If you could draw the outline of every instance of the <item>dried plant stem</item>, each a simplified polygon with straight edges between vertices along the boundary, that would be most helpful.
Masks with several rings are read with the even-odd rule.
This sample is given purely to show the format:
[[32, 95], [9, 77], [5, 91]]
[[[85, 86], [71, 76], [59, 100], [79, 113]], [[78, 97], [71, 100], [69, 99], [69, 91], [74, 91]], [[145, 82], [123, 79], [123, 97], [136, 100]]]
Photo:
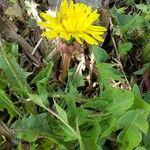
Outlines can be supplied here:
[[33, 48], [21, 35], [17, 34], [18, 33], [14, 30], [17, 28], [12, 22], [7, 19], [8, 20], [5, 20], [1, 18], [0, 19], [0, 34], [1, 38], [2, 38], [7, 41], [17, 42], [22, 48], [23, 52], [32, 60], [37, 67], [41, 66], [41, 62], [39, 61], [37, 57], [31, 55]]
[[[129, 91], [130, 90], [132, 89], [130, 84], [124, 71], [122, 63], [120, 58], [120, 54], [119, 56], [117, 45], [114, 37], [111, 35], [111, 38], [114, 48], [117, 58], [118, 59], [114, 59], [119, 65], [119, 66], [124, 77], [129, 87]], [[111, 18], [110, 20], [110, 24], [111, 28], [113, 28], [113, 24]]]
[[35, 55], [34, 54], [41, 43], [43, 39], [44, 38], [41, 38], [36, 45], [31, 54], [31, 55]]
[[5, 123], [1, 120], [0, 121], [0, 135], [3, 135], [6, 139], [8, 143], [9, 141], [9, 144], [11, 144], [15, 146], [19, 145], [18, 144], [18, 142], [15, 138], [13, 134], [14, 134], [12, 130], [7, 127]]
[[82, 74], [82, 70], [85, 69], [85, 58], [83, 53], [79, 54], [81, 55], [81, 60], [75, 72], [73, 80], [74, 79], [77, 77], [77, 76]]

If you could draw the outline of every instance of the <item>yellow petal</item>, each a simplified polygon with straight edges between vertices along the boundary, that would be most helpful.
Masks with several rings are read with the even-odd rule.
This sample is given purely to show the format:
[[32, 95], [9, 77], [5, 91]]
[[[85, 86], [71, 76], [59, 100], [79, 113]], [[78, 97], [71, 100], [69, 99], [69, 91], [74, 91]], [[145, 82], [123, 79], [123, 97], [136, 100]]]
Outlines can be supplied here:
[[87, 28], [94, 31], [103, 31], [103, 32], [107, 30], [105, 27], [92, 25]]
[[60, 37], [66, 40], [67, 41], [69, 41], [71, 37], [70, 36], [70, 35], [64, 32], [62, 32], [61, 34], [60, 32]]
[[91, 36], [95, 38], [97, 40], [103, 42], [104, 40], [101, 36], [96, 34], [92, 34]]
[[82, 38], [88, 43], [94, 45], [98, 45], [98, 42], [93, 38], [89, 35], [85, 33], [85, 34], [82, 35]]
[[50, 28], [51, 24], [44, 22], [37, 22], [38, 25], [45, 28]]
[[57, 37], [57, 33], [53, 31], [49, 30], [51, 31], [47, 31], [43, 32], [42, 36], [46, 37], [50, 39], [53, 39]]
[[46, 13], [42, 13], [44, 12], [40, 13], [40, 16], [44, 18], [46, 20], [50, 22], [54, 22], [55, 20], [55, 18]]
[[88, 30], [86, 32], [87, 34], [91, 34], [92, 36], [92, 34], [99, 35], [103, 35], [105, 33], [103, 32], [96, 31]]
[[76, 39], [78, 43], [83, 44], [83, 42], [81, 40], [80, 36], [77, 34], [75, 34], [72, 36]]
[[98, 45], [98, 41], [103, 41], [103, 39], [101, 36], [106, 30], [106, 28], [101, 26], [97, 26], [93, 25], [94, 22], [97, 18], [98, 20], [99, 15], [97, 12], [97, 10], [93, 11], [91, 7], [92, 6], [88, 6], [82, 3], [78, 3], [74, 4], [73, 1], [74, 0], [62, 0], [62, 2], [59, 9], [56, 10], [56, 17], [51, 17], [53, 16], [46, 14], [48, 13], [41, 13], [41, 16], [47, 21], [43, 22], [39, 22], [38, 25], [51, 30], [45, 30], [47, 31], [43, 33], [43, 36], [45, 36], [48, 38], [55, 38], [59, 36], [59, 37], [65, 39], [65, 40], [69, 40], [72, 38], [71, 37], [76, 39], [77, 42], [82, 43], [83, 40], [90, 44]]

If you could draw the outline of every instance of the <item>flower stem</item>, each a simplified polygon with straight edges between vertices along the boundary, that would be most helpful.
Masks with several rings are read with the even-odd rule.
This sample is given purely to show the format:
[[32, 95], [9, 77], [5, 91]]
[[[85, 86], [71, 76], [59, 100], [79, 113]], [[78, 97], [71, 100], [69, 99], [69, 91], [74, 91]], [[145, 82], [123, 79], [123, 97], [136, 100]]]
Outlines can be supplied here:
[[65, 80], [67, 76], [68, 70], [71, 58], [72, 57], [68, 54], [64, 53], [63, 56], [63, 60], [62, 71], [59, 77], [59, 80], [64, 81], [65, 81]]

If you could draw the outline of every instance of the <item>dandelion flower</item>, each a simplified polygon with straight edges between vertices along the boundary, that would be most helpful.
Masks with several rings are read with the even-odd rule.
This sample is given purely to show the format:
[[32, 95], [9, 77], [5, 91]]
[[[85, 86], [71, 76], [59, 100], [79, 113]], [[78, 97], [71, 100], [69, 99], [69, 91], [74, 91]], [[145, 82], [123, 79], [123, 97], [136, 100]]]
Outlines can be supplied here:
[[82, 43], [85, 41], [90, 44], [93, 45], [98, 45], [98, 41], [103, 41], [103, 38], [101, 37], [106, 30], [106, 28], [105, 27], [93, 25], [94, 22], [98, 19], [99, 15], [97, 12], [97, 10], [93, 11], [91, 7], [92, 6], [86, 6], [85, 4], [81, 3], [76, 3], [76, 4], [71, 0], [68, 2], [67, 0], [63, 0], [58, 10], [56, 10], [56, 15], [55, 17], [50, 15], [46, 13], [42, 13], [40, 14], [45, 20], [45, 22], [38, 22], [38, 25], [45, 28], [46, 29], [43, 33], [42, 36], [44, 36], [51, 39], [56, 39], [54, 38], [59, 37], [67, 41], [72, 40], [70, 39], [75, 39], [77, 42]]

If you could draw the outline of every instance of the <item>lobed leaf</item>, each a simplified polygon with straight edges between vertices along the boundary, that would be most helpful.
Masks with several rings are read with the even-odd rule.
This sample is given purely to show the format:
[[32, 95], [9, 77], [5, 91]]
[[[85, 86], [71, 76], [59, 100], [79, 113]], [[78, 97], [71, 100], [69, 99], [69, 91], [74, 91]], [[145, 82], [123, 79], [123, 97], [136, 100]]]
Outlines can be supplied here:
[[15, 116], [16, 115], [22, 116], [21, 115], [18, 111], [17, 109], [9, 98], [9, 96], [8, 98], [4, 91], [0, 89], [0, 111], [4, 110], [5, 108], [7, 110], [11, 117], [11, 118]]
[[118, 121], [118, 126], [117, 124], [118, 129], [123, 129], [119, 135], [118, 134], [118, 139], [121, 144], [121, 150], [129, 150], [133, 149], [138, 146], [142, 139], [142, 133], [146, 133], [148, 129], [148, 123], [147, 121], [148, 113], [142, 110], [138, 109], [136, 110], [131, 110], [125, 113]]
[[44, 138], [50, 137], [50, 132], [51, 132], [46, 119], [47, 115], [44, 113], [36, 115], [32, 115], [28, 117], [24, 117], [23, 119], [19, 119], [13, 123], [11, 127], [15, 132], [17, 138], [25, 140], [29, 142], [31, 142], [35, 141], [39, 138], [42, 137], [46, 137]]
[[5, 74], [11, 86], [11, 87], [17, 94], [22, 95], [27, 95], [28, 92], [29, 94], [30, 89], [26, 79], [27, 79], [27, 78], [29, 74], [30, 73], [25, 72], [19, 65], [16, 61], [15, 57], [13, 55], [4, 53], [5, 52], [1, 52], [0, 55], [0, 67]]

